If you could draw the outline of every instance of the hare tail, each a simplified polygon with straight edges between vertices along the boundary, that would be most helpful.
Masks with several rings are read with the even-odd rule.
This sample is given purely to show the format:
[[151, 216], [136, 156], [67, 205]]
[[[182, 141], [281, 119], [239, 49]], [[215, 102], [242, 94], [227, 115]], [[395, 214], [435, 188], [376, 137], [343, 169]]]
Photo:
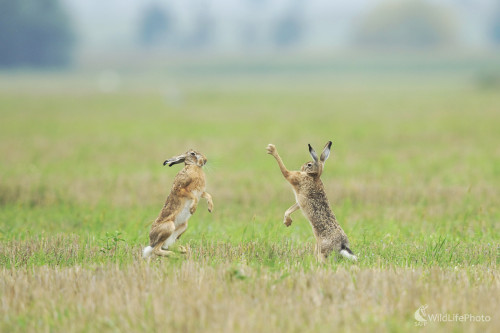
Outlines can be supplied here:
[[145, 259], [151, 256], [151, 255], [153, 251], [153, 247], [149, 246], [148, 246], [143, 249], [143, 258]]
[[355, 261], [357, 261], [357, 258], [350, 249], [346, 245], [342, 245], [342, 248], [340, 252], [341, 255], [346, 258]]

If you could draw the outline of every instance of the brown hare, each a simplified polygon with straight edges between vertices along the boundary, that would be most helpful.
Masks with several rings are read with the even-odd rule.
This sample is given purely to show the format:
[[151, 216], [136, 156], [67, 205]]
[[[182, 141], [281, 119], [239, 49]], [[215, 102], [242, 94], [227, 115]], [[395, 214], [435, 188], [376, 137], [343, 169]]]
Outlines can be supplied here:
[[332, 142], [328, 141], [319, 159], [313, 148], [309, 145], [309, 152], [314, 160], [304, 164], [300, 171], [291, 171], [287, 170], [274, 145], [269, 144], [267, 148], [267, 153], [274, 156], [284, 177], [292, 186], [296, 201], [284, 214], [284, 224], [289, 227], [292, 222], [290, 215], [297, 210], [301, 209], [306, 218], [309, 220], [316, 238], [316, 254], [319, 261], [324, 262], [327, 257], [332, 251], [336, 251], [341, 255], [346, 258], [356, 261], [357, 258], [350, 249], [347, 237], [338, 223], [334, 214], [330, 208], [329, 202], [325, 192], [323, 184], [320, 178], [323, 170], [324, 164], [330, 153]]
[[[175, 176], [171, 190], [161, 211], [157, 219], [153, 222], [149, 236], [150, 238], [150, 245], [143, 249], [143, 257], [147, 258], [154, 254], [161, 256], [168, 256], [173, 253], [167, 249], [186, 231], [188, 224], [188, 220], [195, 211], [200, 198], [206, 198], [208, 205], [208, 211], [212, 213], [213, 207], [212, 196], [205, 191], [205, 176], [203, 168], [207, 161], [206, 157], [197, 151], [190, 150], [183, 154], [166, 160], [163, 164], [171, 166], [175, 164], [181, 163], [185, 164], [184, 168]], [[184, 253], [185, 249], [181, 248]]]

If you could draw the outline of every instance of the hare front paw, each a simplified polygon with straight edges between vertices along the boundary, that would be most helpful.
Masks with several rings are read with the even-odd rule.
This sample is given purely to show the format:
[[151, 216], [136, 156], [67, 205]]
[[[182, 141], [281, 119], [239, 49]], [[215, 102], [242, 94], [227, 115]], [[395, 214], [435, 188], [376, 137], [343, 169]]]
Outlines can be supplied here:
[[284, 225], [288, 227], [292, 224], [292, 220], [289, 216], [285, 216], [283, 223], [286, 224]]
[[190, 209], [190, 213], [191, 215], [195, 213], [196, 209], [196, 206], [191, 206]]
[[267, 153], [273, 155], [276, 153], [276, 148], [273, 144], [269, 144], [267, 147]]

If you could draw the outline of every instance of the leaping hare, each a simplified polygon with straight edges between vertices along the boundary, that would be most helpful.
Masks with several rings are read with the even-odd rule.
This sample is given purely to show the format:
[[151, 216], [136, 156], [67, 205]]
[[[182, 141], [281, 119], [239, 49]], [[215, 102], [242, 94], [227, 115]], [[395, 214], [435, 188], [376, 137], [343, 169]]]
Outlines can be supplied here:
[[202, 167], [207, 163], [207, 158], [199, 152], [190, 150], [181, 155], [173, 157], [165, 161], [162, 165], [172, 165], [184, 162], [185, 166], [176, 176], [173, 182], [172, 188], [158, 217], [152, 225], [150, 233], [150, 245], [143, 249], [143, 257], [147, 258], [154, 254], [161, 256], [169, 256], [173, 252], [166, 250], [186, 231], [188, 224], [188, 220], [196, 210], [200, 198], [206, 198], [208, 205], [208, 211], [212, 212], [213, 207], [212, 196], [205, 191], [205, 175]]
[[329, 156], [332, 142], [328, 141], [319, 159], [313, 148], [309, 145], [309, 152], [314, 160], [304, 164], [300, 171], [291, 171], [287, 170], [273, 143], [267, 146], [267, 153], [274, 156], [284, 177], [292, 186], [296, 199], [296, 203], [286, 210], [284, 217], [284, 224], [289, 227], [292, 222], [290, 215], [300, 208], [305, 216], [309, 221], [312, 227], [316, 240], [316, 254], [320, 262], [325, 262], [326, 257], [334, 250], [343, 256], [356, 262], [357, 258], [350, 249], [347, 237], [338, 223], [334, 214], [330, 208], [329, 202], [325, 192], [323, 184], [320, 178], [326, 160]]

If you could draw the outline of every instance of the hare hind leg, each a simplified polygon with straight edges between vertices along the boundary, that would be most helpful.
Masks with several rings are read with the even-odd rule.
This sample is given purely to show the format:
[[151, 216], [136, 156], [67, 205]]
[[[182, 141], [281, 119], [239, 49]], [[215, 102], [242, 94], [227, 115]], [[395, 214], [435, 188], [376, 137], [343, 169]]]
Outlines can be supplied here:
[[[172, 245], [176, 242], [177, 238], [178, 240], [182, 234], [186, 231], [187, 227], [187, 222], [186, 222], [178, 226], [177, 227], [172, 233], [165, 241], [162, 246], [162, 250], [166, 250]], [[179, 247], [181, 253], [185, 253], [186, 252], [184, 247], [180, 246]]]
[[331, 241], [324, 239], [322, 239], [318, 237], [317, 239], [316, 250], [316, 255], [319, 262], [324, 263], [325, 263], [327, 258], [333, 251], [333, 245]]
[[159, 256], [169, 256], [174, 252], [170, 251], [166, 251], [162, 249], [164, 242], [172, 235], [175, 230], [175, 226], [174, 222], [171, 221], [161, 224], [151, 231], [150, 235], [150, 239], [151, 247], [153, 247], [153, 253]]
[[154, 247], [153, 252], [155, 255], [159, 256], [168, 257], [175, 253], [174, 252], [166, 250], [163, 250], [161, 247], [161, 243]]
[[320, 241], [317, 241], [315, 248], [315, 255], [317, 259], [318, 262], [323, 264], [326, 263], [326, 259], [327, 257], [321, 250]]
[[[177, 231], [177, 235], [176, 239], [179, 239], [181, 236], [186, 230], [188, 225], [187, 226], [187, 221], [186, 223], [178, 227]], [[180, 254], [186, 254], [188, 253], [188, 249], [185, 247], [181, 245], [178, 246]]]

